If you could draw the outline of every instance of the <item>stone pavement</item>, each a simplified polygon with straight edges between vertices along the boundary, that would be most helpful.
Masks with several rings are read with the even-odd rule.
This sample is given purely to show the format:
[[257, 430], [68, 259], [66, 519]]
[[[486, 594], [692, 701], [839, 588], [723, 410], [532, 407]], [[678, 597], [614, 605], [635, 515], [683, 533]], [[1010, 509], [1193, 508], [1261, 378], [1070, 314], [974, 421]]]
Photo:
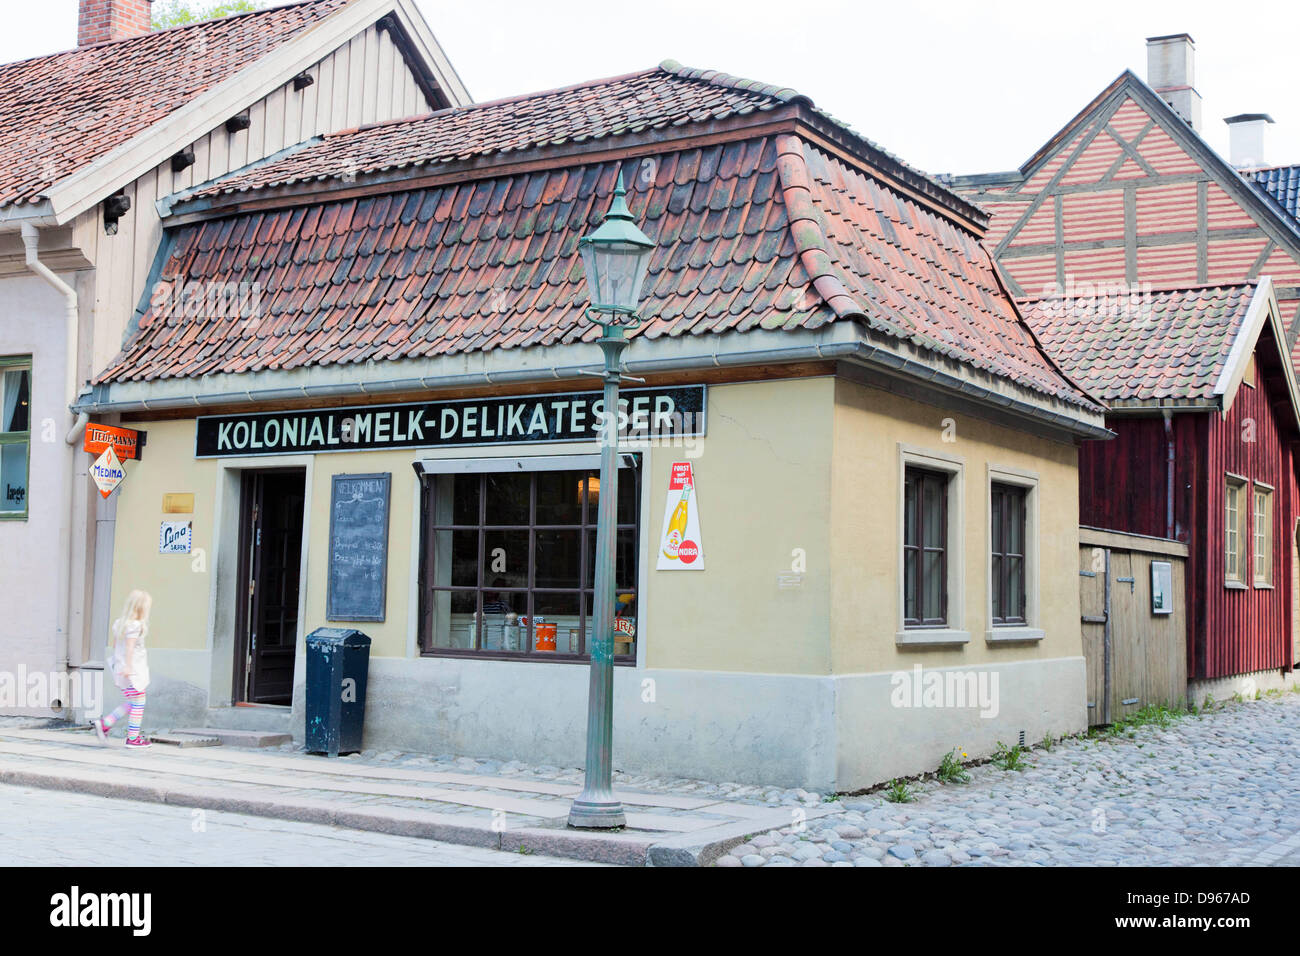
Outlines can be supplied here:
[[517, 867], [603, 865], [541, 855], [532, 855], [307, 823], [64, 792], [0, 785], [0, 860], [5, 866], [80, 867], [164, 866], [382, 866], [464, 866]]
[[1300, 693], [1235, 704], [1114, 734], [1068, 739], [1028, 752], [1024, 771], [1008, 771], [989, 764], [969, 768], [971, 782], [942, 784], [931, 778], [910, 784], [916, 802], [887, 803], [883, 791], [839, 798], [798, 790], [615, 773], [615, 787], [627, 807], [629, 827], [621, 833], [596, 835], [564, 828], [569, 802], [582, 786], [580, 770], [458, 757], [370, 752], [332, 760], [299, 752], [293, 745], [271, 751], [156, 746], [142, 753], [102, 748], [88, 731], [25, 728], [0, 721], [0, 782], [109, 795], [503, 849], [635, 865], [805, 866], [1024, 865], [1300, 865], [1300, 821], [1292, 811], [1300, 790], [1295, 744], [1300, 737]]
[[1050, 751], [1036, 749], [1027, 755], [1028, 770], [1007, 771], [990, 764], [970, 769], [970, 782], [942, 784], [933, 779], [914, 786], [915, 803], [887, 803], [879, 795], [842, 799], [841, 811], [802, 828], [786, 827], [746, 841], [716, 861], [721, 866], [1149, 865], [1154, 866], [1244, 865], [1300, 865], [1300, 818], [1294, 812], [1300, 792], [1300, 761], [1295, 758], [1300, 733], [1300, 695], [1294, 694], [1224, 705], [1214, 711], [1173, 719], [1165, 728], [1149, 724], [1115, 736], [1106, 734], [1057, 742]]
[[[573, 831], [564, 826], [572, 799], [581, 789], [581, 772], [446, 757], [439, 758], [391, 753], [329, 758], [303, 753], [290, 745], [271, 751], [225, 747], [177, 748], [156, 744], [147, 751], [127, 751], [118, 737], [105, 749], [87, 728], [51, 729], [0, 723], [0, 782], [307, 822], [505, 850], [630, 865], [696, 865], [709, 862], [733, 843], [791, 821], [790, 810], [752, 800], [730, 800], [722, 787], [687, 782], [680, 788], [637, 789], [624, 777], [615, 787], [626, 808], [627, 828], [614, 834]], [[833, 808], [812, 808], [814, 818]]]

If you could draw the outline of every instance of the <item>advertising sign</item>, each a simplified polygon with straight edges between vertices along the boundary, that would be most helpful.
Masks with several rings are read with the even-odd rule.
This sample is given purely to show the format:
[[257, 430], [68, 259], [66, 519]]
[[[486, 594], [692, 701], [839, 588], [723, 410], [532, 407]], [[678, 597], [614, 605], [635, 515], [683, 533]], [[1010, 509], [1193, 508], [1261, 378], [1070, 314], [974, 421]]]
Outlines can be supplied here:
[[[375, 449], [597, 441], [606, 418], [601, 391], [560, 394], [258, 413], [197, 418], [195, 454], [197, 458], [357, 451]], [[622, 441], [703, 436], [705, 427], [705, 385], [623, 390], [616, 419]]]
[[128, 428], [103, 424], [89, 423], [85, 429], [83, 448], [88, 453], [98, 455], [111, 446], [119, 460], [141, 459], [147, 433]]
[[666, 502], [658, 555], [657, 570], [702, 570], [704, 566], [704, 555], [699, 519], [699, 512], [692, 463], [688, 462], [673, 462]]
[[90, 473], [103, 498], [107, 499], [124, 479], [125, 475], [123, 467], [112, 445], [109, 445], [91, 466]]
[[192, 549], [192, 521], [162, 521], [160, 527], [159, 554], [190, 554]]

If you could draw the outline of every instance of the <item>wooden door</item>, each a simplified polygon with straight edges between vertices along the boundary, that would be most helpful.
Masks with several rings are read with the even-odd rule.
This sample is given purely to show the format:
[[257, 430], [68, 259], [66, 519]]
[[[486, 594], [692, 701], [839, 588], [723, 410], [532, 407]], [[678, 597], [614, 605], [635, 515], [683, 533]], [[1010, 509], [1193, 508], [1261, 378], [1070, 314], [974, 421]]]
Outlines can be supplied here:
[[288, 705], [291, 701], [298, 621], [305, 477], [302, 471], [246, 472], [243, 482], [243, 572], [240, 577], [241, 603], [241, 638], [237, 649], [235, 698], [241, 702]]

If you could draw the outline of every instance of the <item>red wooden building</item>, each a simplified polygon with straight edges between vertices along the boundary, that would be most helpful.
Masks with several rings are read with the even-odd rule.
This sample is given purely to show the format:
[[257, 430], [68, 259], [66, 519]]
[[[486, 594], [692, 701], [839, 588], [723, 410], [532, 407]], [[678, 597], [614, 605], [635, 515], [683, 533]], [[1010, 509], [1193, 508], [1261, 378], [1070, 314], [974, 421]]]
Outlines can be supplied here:
[[[1014, 292], [1027, 299], [1031, 322], [1050, 354], [1086, 389], [1112, 409], [1107, 423], [1118, 435], [1111, 443], [1088, 443], [1081, 451], [1081, 524], [1175, 539], [1188, 543], [1188, 673], [1193, 695], [1232, 675], [1270, 672], [1268, 681], [1292, 670], [1300, 657], [1300, 587], [1297, 583], [1296, 393], [1292, 356], [1300, 297], [1300, 224], [1283, 206], [1216, 153], [1200, 135], [1200, 98], [1194, 86], [1192, 38], [1180, 35], [1148, 39], [1150, 86], [1126, 70], [1016, 171], [955, 178], [954, 185], [993, 215], [988, 237]], [[1256, 544], [1268, 553], [1256, 561]]]
[[1106, 423], [1118, 436], [1112, 441], [1085, 443], [1080, 451], [1080, 521], [1083, 526], [1179, 540], [1188, 545], [1187, 586], [1188, 676], [1200, 684], [1239, 674], [1291, 670], [1300, 654], [1295, 615], [1296, 544], [1293, 532], [1300, 509], [1295, 472], [1300, 429], [1295, 378], [1286, 356], [1285, 338], [1271, 281], [1155, 291], [1137, 301], [1057, 297], [1024, 302], [1024, 314], [1048, 353], [1083, 388], [1110, 408]]

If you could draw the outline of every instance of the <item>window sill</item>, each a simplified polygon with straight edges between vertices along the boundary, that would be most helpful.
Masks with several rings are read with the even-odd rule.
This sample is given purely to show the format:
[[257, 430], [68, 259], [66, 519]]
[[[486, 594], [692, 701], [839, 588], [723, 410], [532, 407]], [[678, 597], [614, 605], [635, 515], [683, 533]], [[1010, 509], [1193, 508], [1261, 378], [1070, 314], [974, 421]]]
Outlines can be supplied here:
[[1225, 580], [1224, 585], [1225, 589], [1234, 590], [1247, 590], [1249, 589], [1247, 585], [1239, 581]]
[[913, 628], [897, 632], [895, 638], [896, 645], [903, 646], [937, 646], [966, 644], [970, 642], [970, 632], [946, 628]]
[[[530, 653], [503, 651], [499, 652], [486, 652], [463, 649], [437, 649], [420, 651], [420, 657], [425, 658], [456, 659], [478, 661], [499, 661], [532, 662], [548, 664], [571, 664], [590, 665], [590, 656], [556, 652], [540, 652]], [[636, 655], [616, 654], [612, 660], [615, 666], [636, 666]]]
[[1253, 585], [1255, 589], [1268, 590], [1274, 589], [1274, 585], [1272, 583], [1264, 582], [1260, 582], [1256, 581]]
[[987, 643], [1011, 643], [1034, 642], [1041, 641], [1045, 636], [1045, 629], [1019, 625], [997, 626], [986, 632], [985, 639]]

